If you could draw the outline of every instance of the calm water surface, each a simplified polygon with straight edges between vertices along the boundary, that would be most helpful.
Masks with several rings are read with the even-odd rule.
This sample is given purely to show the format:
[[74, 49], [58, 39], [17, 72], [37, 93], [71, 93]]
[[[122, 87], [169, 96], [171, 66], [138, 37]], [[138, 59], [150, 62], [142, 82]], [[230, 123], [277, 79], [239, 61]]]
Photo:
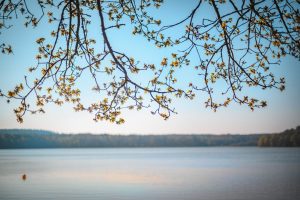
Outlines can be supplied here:
[[[40, 200], [44, 199], [67, 200], [75, 200], [79, 199], [88, 200], [175, 200], [244, 200], [252, 199], [263, 200], [293, 200], [300, 199], [300, 148], [233, 148], [211, 148], [147, 148], [93, 149], [46, 149], [24, 150], [0, 150], [0, 200]], [[20, 176], [27, 173], [27, 178], [24, 182]]]

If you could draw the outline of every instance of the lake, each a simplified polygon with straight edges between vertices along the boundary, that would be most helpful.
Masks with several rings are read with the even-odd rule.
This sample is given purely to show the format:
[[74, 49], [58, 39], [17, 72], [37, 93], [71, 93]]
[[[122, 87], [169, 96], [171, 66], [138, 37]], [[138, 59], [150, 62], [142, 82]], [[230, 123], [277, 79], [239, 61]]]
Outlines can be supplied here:
[[[43, 199], [68, 200], [75, 200], [79, 199], [88, 200], [193, 200], [286, 200], [294, 200], [300, 198], [300, 148], [268, 148], [246, 147], [207, 147], [203, 148], [118, 148], [88, 149], [33, 149], [11, 150], [0, 150], [0, 200], [39, 200]], [[22, 180], [22, 173], [27, 175], [26, 180]]]

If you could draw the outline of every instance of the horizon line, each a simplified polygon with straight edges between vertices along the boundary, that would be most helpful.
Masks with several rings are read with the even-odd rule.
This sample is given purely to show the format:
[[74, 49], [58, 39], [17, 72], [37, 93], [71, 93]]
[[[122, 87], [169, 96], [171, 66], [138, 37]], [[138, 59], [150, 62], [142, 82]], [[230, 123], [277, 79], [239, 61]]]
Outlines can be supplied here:
[[2, 130], [20, 130], [39, 131], [45, 131], [52, 132], [56, 134], [75, 135], [85, 134], [96, 135], [139, 135], [143, 136], [152, 135], [156, 136], [165, 135], [251, 135], [270, 134], [276, 134], [284, 132], [285, 130], [294, 129], [294, 128], [285, 129], [279, 132], [266, 132], [246, 133], [193, 133], [195, 132], [191, 133], [112, 133], [102, 132], [104, 133], [96, 132], [61, 132], [52, 130], [40, 129], [20, 128], [0, 128], [0, 132]]

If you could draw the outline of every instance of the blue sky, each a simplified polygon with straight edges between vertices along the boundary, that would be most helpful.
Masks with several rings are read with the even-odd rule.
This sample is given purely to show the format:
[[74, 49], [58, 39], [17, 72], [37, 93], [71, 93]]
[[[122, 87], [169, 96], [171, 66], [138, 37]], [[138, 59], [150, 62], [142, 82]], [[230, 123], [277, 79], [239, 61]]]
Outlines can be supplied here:
[[[5, 99], [0, 99], [0, 128], [23, 128], [52, 130], [60, 132], [81, 132], [127, 134], [133, 133], [144, 134], [190, 133], [248, 133], [277, 132], [300, 125], [300, 108], [299, 104], [300, 94], [299, 86], [300, 82], [299, 76], [300, 72], [299, 61], [291, 56], [287, 56], [282, 61], [280, 65], [273, 68], [273, 72], [279, 77], [284, 76], [287, 82], [285, 91], [271, 90], [262, 91], [258, 88], [244, 91], [250, 95], [259, 97], [268, 101], [268, 107], [261, 109], [256, 109], [253, 113], [248, 107], [232, 104], [226, 108], [222, 108], [215, 112], [205, 107], [204, 102], [207, 97], [204, 93], [197, 93], [197, 98], [192, 101], [184, 99], [177, 99], [173, 104], [179, 114], [172, 115], [170, 119], [165, 122], [160, 116], [155, 116], [150, 113], [151, 109], [145, 109], [141, 111], [123, 111], [123, 115], [126, 121], [125, 125], [115, 125], [105, 121], [96, 123], [92, 120], [94, 116], [84, 112], [74, 112], [71, 105], [66, 104], [61, 107], [46, 105], [46, 113], [42, 115], [26, 115], [22, 125], [16, 122], [13, 110], [16, 106], [17, 102], [6, 103]], [[37, 52], [37, 47], [35, 40], [39, 37], [48, 37], [52, 27], [44, 23], [34, 29], [23, 29], [21, 20], [15, 20], [13, 28], [1, 34], [1, 40], [10, 42], [14, 49], [14, 55], [0, 55], [0, 87], [3, 91], [7, 91], [23, 80], [24, 75], [28, 75], [27, 67], [36, 65], [35, 56]], [[109, 32], [109, 37], [114, 48], [121, 50], [141, 61], [151, 63], [159, 63], [164, 55], [168, 54], [172, 51], [168, 49], [159, 49], [139, 36], [135, 37], [130, 34], [130, 27], [128, 26], [119, 32]], [[185, 2], [177, 0], [178, 1], [169, 1], [159, 10], [152, 13], [164, 23], [171, 23], [183, 18], [196, 2], [191, 0]], [[178, 79], [185, 81], [194, 80], [195, 76], [189, 67], [183, 67], [177, 74]], [[81, 87], [85, 88], [82, 99], [89, 100], [95, 97], [91, 94], [88, 76], [82, 80]], [[98, 19], [94, 19], [90, 32], [95, 33], [99, 32], [98, 25]], [[213, 14], [203, 7], [200, 13], [210, 16]], [[180, 33], [182, 29], [176, 28], [174, 34]], [[192, 64], [198, 61], [190, 57]], [[144, 76], [136, 78], [143, 80]]]

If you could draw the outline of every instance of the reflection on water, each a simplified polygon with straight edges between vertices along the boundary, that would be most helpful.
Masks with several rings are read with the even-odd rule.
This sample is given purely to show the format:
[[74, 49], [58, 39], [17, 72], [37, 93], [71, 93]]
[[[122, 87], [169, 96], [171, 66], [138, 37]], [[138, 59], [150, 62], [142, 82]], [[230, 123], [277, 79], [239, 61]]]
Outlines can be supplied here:
[[121, 184], [119, 183], [126, 184], [160, 184], [175, 183], [171, 180], [167, 180], [167, 178], [162, 175], [146, 173], [130, 171], [131, 170], [103, 170], [102, 172], [100, 168], [99, 170], [89, 171], [84, 172], [80, 171], [69, 171], [67, 170], [53, 173], [49, 174], [53, 180], [62, 179], [72, 181], [87, 182], [91, 182], [91, 181], [95, 182], [99, 181], [106, 182], [114, 184]]
[[[27, 200], [50, 199], [90, 199], [151, 200], [149, 199], [180, 200], [184, 199], [191, 200], [214, 200], [237, 199], [243, 200], [258, 199], [268, 200], [297, 199], [300, 195], [300, 148], [151, 148], [138, 148], [136, 149], [47, 149], [25, 150], [0, 150], [0, 199], [18, 199]], [[22, 175], [26, 175], [26, 181], [22, 180]]]

